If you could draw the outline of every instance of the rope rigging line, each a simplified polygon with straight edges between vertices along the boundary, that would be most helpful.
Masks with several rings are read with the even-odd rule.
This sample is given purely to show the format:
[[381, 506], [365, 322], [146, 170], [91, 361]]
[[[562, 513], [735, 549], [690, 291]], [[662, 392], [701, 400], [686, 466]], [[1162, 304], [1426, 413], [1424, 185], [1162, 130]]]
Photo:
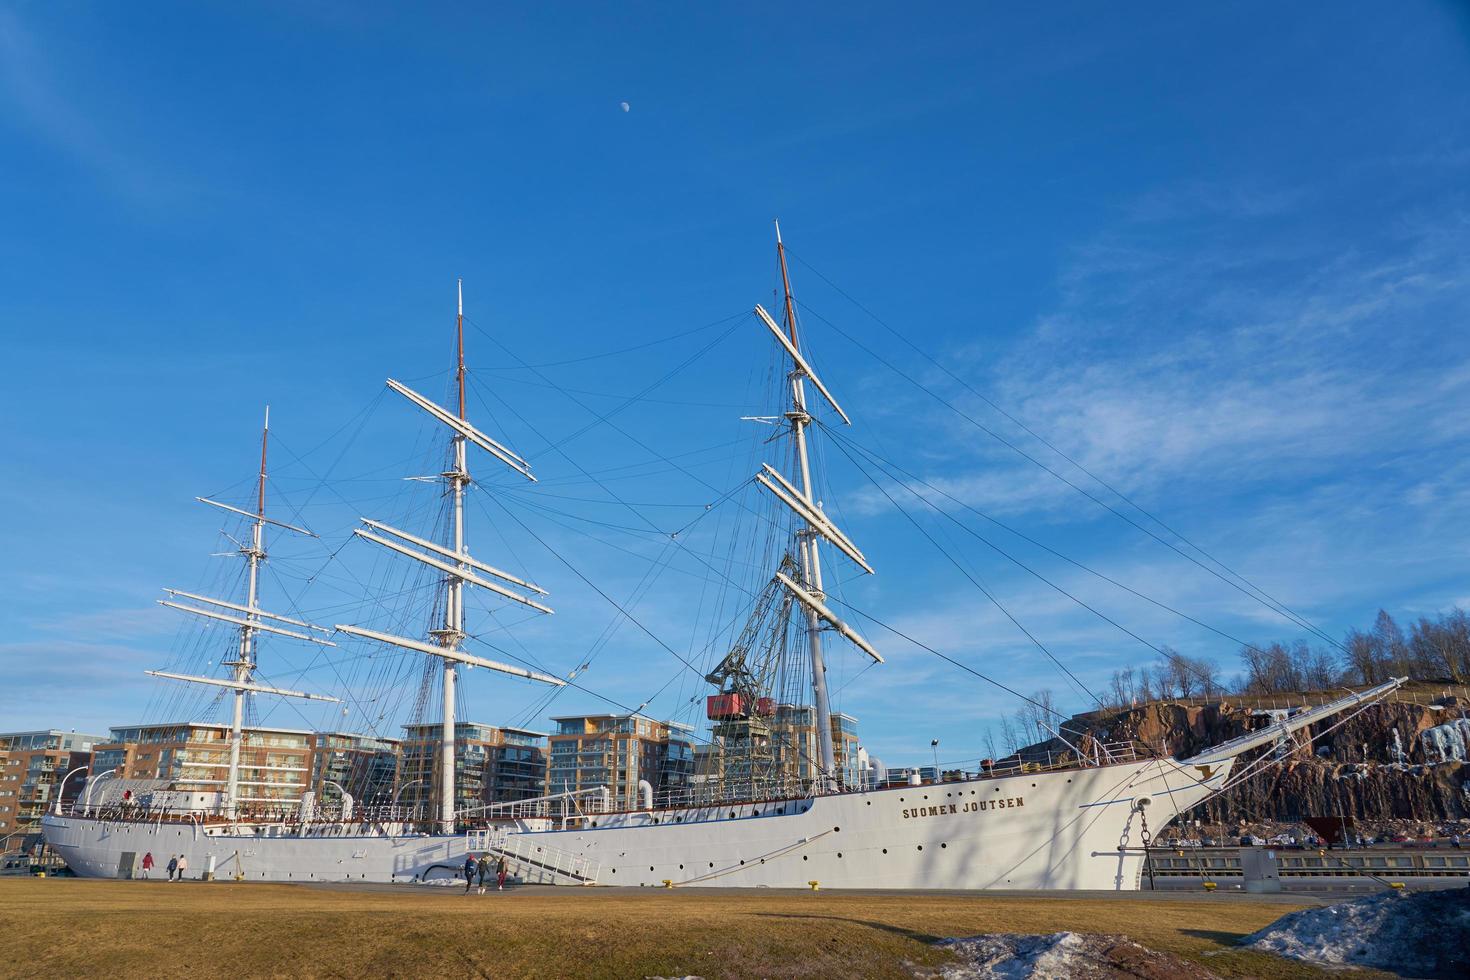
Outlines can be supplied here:
[[[1342, 644], [1305, 619], [1242, 578], [1237, 582], [1194, 557], [1060, 473], [917, 380], [807, 305], [803, 304], [806, 310], [851, 343], [910, 384], [984, 433], [1118, 518], [1207, 573], [1256, 602], [1346, 653]], [[1181, 537], [1190, 546], [1205, 553]], [[1225, 565], [1215, 562], [1228, 572]]]
[[[529, 365], [513, 351], [502, 343], [491, 333], [466, 317], [472, 327], [503, 352], [531, 371], [548, 386], [565, 395], [592, 416], [592, 420], [554, 444], [549, 443], [545, 450], [529, 457], [532, 461], [551, 450], [561, 451], [562, 447], [601, 424], [606, 424], [634, 442], [650, 454], [663, 459], [661, 455], [613, 423], [611, 419], [651, 392], [669, 381], [712, 350], [732, 334], [739, 324], [734, 322], [721, 334], [700, 348], [675, 367], [618, 405], [601, 414], [577, 398], [572, 390], [562, 386], [536, 368]], [[487, 386], [487, 390], [494, 399], [520, 417], [499, 395]], [[732, 315], [719, 322], [724, 323], [739, 319]]]
[[896, 627], [857, 607], [848, 602], [840, 602], [843, 607], [908, 642], [934, 655], [1039, 709], [1065, 721], [1071, 719], [1055, 709], [1021, 693], [1001, 682], [903, 632]]
[[[971, 528], [924, 497], [903, 480], [894, 479], [895, 483], [902, 486], [919, 500], [938, 514], [951, 522], [1047, 586], [1097, 617], [1155, 652], [1180, 668], [1194, 674], [1202, 680], [1213, 683], [1213, 678], [1205, 671], [1191, 663], [1181, 655], [1151, 642], [1065, 589]], [[847, 454], [844, 443], [862, 451], [857, 446], [838, 433], [830, 432], [838, 442], [838, 449]], [[886, 491], [863, 470], [875, 487], [888, 496]], [[848, 458], [862, 471], [861, 465], [849, 455]], [[893, 476], [885, 471], [884, 475], [893, 480]], [[1243, 644], [1250, 649], [1256, 649], [1248, 644]], [[879, 460], [878, 464], [881, 469], [883, 465]], [[1154, 603], [1166, 609], [1161, 603]], [[1186, 617], [1194, 621], [1191, 617]]]
[[697, 674], [699, 669], [660, 638], [585, 575], [563, 555], [548, 543], [498, 500], [489, 498], [513, 521], [540, 544], [549, 553], [564, 565], [586, 585], [594, 591], [667, 652]]
[[[844, 439], [847, 445], [879, 466], [900, 474], [905, 479], [899, 480], [888, 474], [896, 483], [913, 482], [945, 498], [958, 507], [963, 509], [1059, 559], [1158, 608], [1210, 631], [1247, 649], [1260, 653], [1266, 652], [1248, 642], [1131, 587], [1057, 550], [965, 502], [942, 488], [927, 481], [886, 458], [833, 430], [829, 429], [836, 437]], [[934, 508], [969, 533], [990, 545], [986, 539], [939, 508]]]
[[[591, 475], [578, 461], [568, 454], [563, 446], [566, 440], [554, 444], [532, 423], [523, 416], [512, 406], [504, 402], [493, 391], [489, 393], [510, 411], [519, 420], [547, 444], [550, 449], [555, 451], [566, 460], [585, 477], [590, 480], [618, 504], [628, 510], [651, 529], [663, 534], [668, 534], [634, 506], [615, 493], [602, 482]], [[604, 423], [635, 443], [653, 456], [670, 465], [711, 490], [718, 490], [670, 458], [654, 450], [609, 419], [602, 419]], [[693, 557], [727, 582], [731, 587], [742, 588], [718, 569], [712, 566], [697, 554], [690, 552]], [[491, 337], [492, 341], [509, 355], [519, 361], [520, 357]], [[594, 411], [572, 395], [569, 399], [588, 412], [595, 415]], [[670, 537], [676, 542], [683, 546], [676, 538]], [[491, 336], [482, 330], [487, 336]]]
[[1016, 425], [1043, 445], [1125, 503], [1258, 593], [1267, 600], [1294, 616], [1294, 612], [1174, 528], [1127, 496], [976, 389], [938, 360], [920, 348], [911, 340], [849, 294], [800, 256], [787, 249], [807, 269], [921, 357], [1009, 421]]
[[[536, 364], [527, 364], [522, 361], [521, 368], [530, 370], [574, 364], [624, 354], [675, 341], [718, 327], [745, 315], [745, 311], [741, 312], [682, 332], [623, 348], [574, 358]], [[470, 317], [466, 316], [464, 321], [473, 323]]]
[[873, 485], [909, 522], [921, 534], [942, 554], [1009, 620], [1081, 691], [1102, 707], [1103, 701], [1064, 664], [1025, 626], [1010, 611], [991, 590], [987, 587], [946, 549], [876, 480], [851, 457], [841, 443], [837, 443], [838, 447], [870, 481]]

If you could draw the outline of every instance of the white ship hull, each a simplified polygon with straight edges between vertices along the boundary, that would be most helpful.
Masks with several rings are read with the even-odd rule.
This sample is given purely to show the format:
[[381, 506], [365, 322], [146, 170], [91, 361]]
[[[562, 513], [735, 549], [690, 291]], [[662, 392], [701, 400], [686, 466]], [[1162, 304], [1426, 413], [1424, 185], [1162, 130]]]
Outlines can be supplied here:
[[[597, 815], [577, 829], [553, 830], [548, 822], [524, 822], [505, 837], [507, 852], [576, 858], [597, 884], [622, 886], [808, 887], [815, 880], [822, 888], [1136, 890], [1142, 863], [1143, 817], [1152, 833], [1221, 786], [1234, 760], [1205, 768], [1161, 759], [1110, 766], [851, 793], [801, 800]], [[213, 865], [217, 878], [258, 881], [410, 881], [454, 876], [468, 852], [486, 848], [484, 835], [367, 835], [332, 826], [303, 835], [246, 834], [192, 824], [123, 822], [71, 815], [49, 815], [42, 821], [46, 839], [78, 875], [99, 877], [130, 877], [144, 853], [153, 853], [157, 877], [171, 856], [186, 855], [192, 878]], [[1152, 799], [1141, 815], [1136, 802]]]

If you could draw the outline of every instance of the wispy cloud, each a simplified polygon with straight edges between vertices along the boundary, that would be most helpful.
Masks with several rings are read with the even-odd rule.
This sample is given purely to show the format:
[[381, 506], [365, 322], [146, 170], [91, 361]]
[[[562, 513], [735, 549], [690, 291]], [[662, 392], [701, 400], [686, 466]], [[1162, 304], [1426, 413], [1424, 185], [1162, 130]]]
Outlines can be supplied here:
[[15, 11], [0, 9], [0, 110], [42, 141], [103, 180], [113, 192], [137, 203], [159, 203], [177, 196], [180, 187], [179, 174], [161, 160], [147, 159], [125, 140], [116, 121], [111, 122], [69, 93], [54, 66], [65, 59], [58, 57], [55, 44], [23, 21]]

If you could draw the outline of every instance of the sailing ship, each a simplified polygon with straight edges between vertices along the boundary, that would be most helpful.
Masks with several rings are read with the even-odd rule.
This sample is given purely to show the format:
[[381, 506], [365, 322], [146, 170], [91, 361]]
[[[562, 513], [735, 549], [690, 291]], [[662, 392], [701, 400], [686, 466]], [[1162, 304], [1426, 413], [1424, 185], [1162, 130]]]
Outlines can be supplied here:
[[[450, 509], [442, 541], [369, 518], [352, 535], [440, 576], [442, 617], [420, 638], [348, 623], [328, 627], [266, 610], [259, 591], [266, 529], [311, 536], [309, 529], [266, 516], [267, 411], [254, 512], [209, 498], [199, 500], [249, 520], [244, 596], [238, 601], [171, 589], [163, 605], [237, 629], [227, 678], [151, 670], [164, 681], [224, 689], [232, 697], [228, 781], [220, 793], [184, 795], [163, 790], [123, 802], [115, 794], [56, 807], [41, 821], [46, 840], [79, 875], [129, 878], [145, 853], [186, 855], [191, 867], [239, 880], [411, 882], [452, 876], [469, 855], [503, 858], [521, 879], [562, 885], [1132, 890], [1138, 888], [1149, 838], [1182, 813], [1260, 768], [1248, 754], [1392, 692], [1397, 680], [1295, 714], [1183, 760], [1127, 743], [1078, 747], [1057, 764], [1041, 766], [1014, 759], [962, 778], [881, 786], [844, 776], [835, 753], [826, 663], [829, 640], [839, 639], [876, 665], [885, 662], [877, 647], [837, 611], [824, 584], [824, 559], [841, 560], [868, 575], [874, 566], [828, 512], [812, 480], [813, 395], [844, 425], [851, 419], [811, 364], [798, 330], [786, 253], [777, 226], [782, 322], [757, 304], [752, 311], [783, 359], [784, 411], [762, 420], [778, 428], [780, 456], [752, 477], [785, 518], [769, 556], [773, 566], [730, 650], [707, 675], [710, 758], [718, 763], [717, 777], [656, 798], [648, 786], [634, 805], [597, 786], [523, 800], [456, 807], [456, 682], [459, 669], [476, 667], [559, 688], [569, 679], [480, 656], [466, 649], [466, 587], [547, 616], [546, 589], [470, 554], [465, 506], [471, 448], [529, 482], [536, 479], [527, 460], [471, 422], [466, 411], [463, 292], [460, 287], [456, 319], [456, 406], [448, 409], [393, 378], [386, 386], [449, 433], [451, 463], [439, 477]], [[359, 806], [346, 794], [333, 811], [304, 798], [291, 814], [263, 813], [241, 803], [241, 752], [247, 696], [336, 702], [337, 698], [265, 684], [257, 675], [259, 642], [264, 636], [330, 648], [343, 636], [437, 662], [441, 722], [432, 814], [389, 806]], [[803, 760], [809, 779], [793, 775], [790, 746], [773, 727], [775, 677], [796, 665], [810, 689], [816, 757]]]

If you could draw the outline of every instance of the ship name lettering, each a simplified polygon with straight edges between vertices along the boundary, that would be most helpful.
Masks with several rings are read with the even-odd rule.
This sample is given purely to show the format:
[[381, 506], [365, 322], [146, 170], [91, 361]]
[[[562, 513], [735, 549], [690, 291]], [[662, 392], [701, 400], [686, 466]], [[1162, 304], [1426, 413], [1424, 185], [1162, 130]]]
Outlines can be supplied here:
[[1013, 808], [1024, 806], [1024, 797], [1015, 797], [992, 800], [980, 800], [965, 802], [961, 804], [944, 804], [932, 806], [908, 808], [903, 809], [901, 815], [903, 819], [909, 819], [963, 813], [977, 813], [983, 811]]

